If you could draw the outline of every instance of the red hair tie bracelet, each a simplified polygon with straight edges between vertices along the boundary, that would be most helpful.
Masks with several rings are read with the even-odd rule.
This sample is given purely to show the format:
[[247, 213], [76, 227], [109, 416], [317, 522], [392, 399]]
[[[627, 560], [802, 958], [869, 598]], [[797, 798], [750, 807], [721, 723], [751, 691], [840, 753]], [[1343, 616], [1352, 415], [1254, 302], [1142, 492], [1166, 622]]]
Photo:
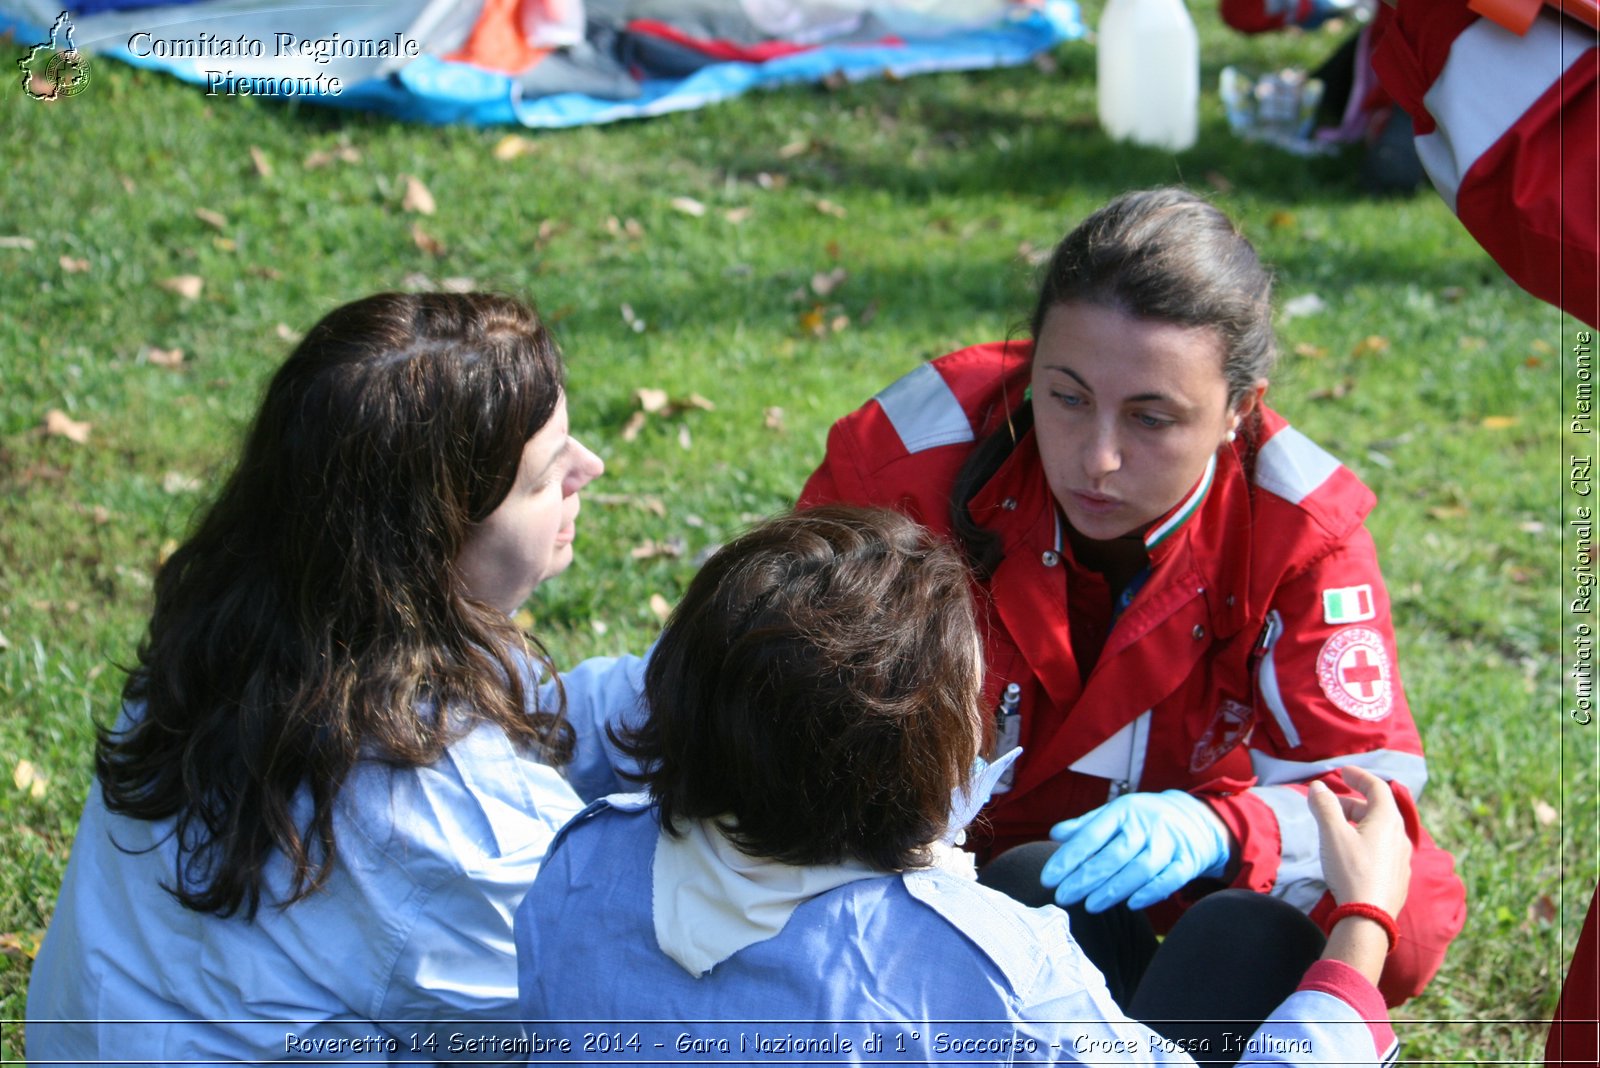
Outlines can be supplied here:
[[1351, 916], [1369, 919], [1379, 924], [1384, 930], [1388, 943], [1388, 953], [1392, 953], [1396, 947], [1399, 936], [1398, 924], [1394, 917], [1380, 907], [1369, 903], [1353, 902], [1337, 906], [1330, 914], [1327, 921], [1326, 929], [1330, 934], [1337, 923], [1343, 919]]

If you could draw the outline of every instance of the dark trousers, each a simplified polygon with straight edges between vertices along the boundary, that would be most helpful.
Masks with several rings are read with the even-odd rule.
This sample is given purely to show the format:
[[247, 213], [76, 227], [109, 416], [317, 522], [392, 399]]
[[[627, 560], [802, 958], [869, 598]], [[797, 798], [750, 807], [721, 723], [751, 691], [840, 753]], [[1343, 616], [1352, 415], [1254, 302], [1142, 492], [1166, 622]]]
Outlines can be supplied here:
[[[1106, 978], [1111, 995], [1127, 1015], [1193, 1051], [1211, 1051], [1194, 1057], [1201, 1064], [1232, 1065], [1245, 1040], [1295, 990], [1308, 967], [1321, 955], [1326, 941], [1321, 931], [1298, 909], [1270, 896], [1241, 890], [1224, 890], [1204, 897], [1187, 911], [1163, 941], [1158, 938], [1145, 916], [1120, 905], [1097, 915], [1078, 905], [1066, 908], [1073, 937]], [[994, 859], [980, 871], [980, 882], [1032, 907], [1053, 904], [1053, 892], [1039, 885], [1039, 872], [1057, 845], [1051, 841], [1020, 846]]]

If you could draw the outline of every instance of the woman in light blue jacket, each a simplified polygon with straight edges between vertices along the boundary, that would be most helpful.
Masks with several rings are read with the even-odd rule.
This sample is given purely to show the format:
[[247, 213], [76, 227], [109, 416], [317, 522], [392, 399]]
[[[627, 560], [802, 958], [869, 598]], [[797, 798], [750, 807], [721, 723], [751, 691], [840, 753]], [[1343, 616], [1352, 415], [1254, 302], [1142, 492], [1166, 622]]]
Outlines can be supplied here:
[[569, 432], [560, 352], [533, 310], [511, 299], [481, 294], [380, 294], [338, 308], [313, 327], [273, 378], [233, 475], [156, 580], [154, 614], [125, 687], [121, 718], [98, 733], [93, 783], [58, 903], [29, 985], [27, 1046], [35, 1061], [182, 1063], [323, 1059], [452, 1061], [453, 1020], [503, 1021], [516, 1015], [511, 918], [559, 828], [588, 798], [615, 786], [591, 711], [617, 701], [589, 699], [617, 665], [591, 661], [573, 681], [581, 693], [570, 723], [540, 647], [510, 620], [535, 587], [571, 563], [580, 492], [604, 465]]
[[927, 1063], [1192, 1063], [1190, 1054], [1221, 1063], [1379, 1064], [1396, 1050], [1376, 981], [1406, 892], [1411, 848], [1387, 784], [1357, 768], [1345, 772], [1366, 801], [1342, 803], [1323, 785], [1311, 790], [1330, 888], [1340, 903], [1326, 946], [1295, 967], [1266, 1022], [1236, 1004], [1249, 972], [1281, 965], [1282, 945], [1250, 942], [1252, 927], [1310, 924], [1296, 909], [1262, 895], [1227, 890], [1199, 903], [1169, 937], [1142, 982], [1165, 991], [1145, 1001], [1147, 1020], [1216, 1020], [1218, 1027], [1148, 1026], [1125, 1017], [1073, 939], [1061, 909], [1030, 909], [975, 882], [970, 855], [954, 847], [1007, 761], [974, 770], [986, 728], [979, 701], [982, 664], [966, 570], [953, 550], [908, 518], [883, 511], [828, 506], [771, 520], [721, 549], [693, 581], [656, 646], [645, 676], [648, 715], [621, 747], [640, 763], [648, 793], [598, 801], [562, 831], [516, 918], [521, 1011], [532, 1022], [519, 1047], [535, 1061]]

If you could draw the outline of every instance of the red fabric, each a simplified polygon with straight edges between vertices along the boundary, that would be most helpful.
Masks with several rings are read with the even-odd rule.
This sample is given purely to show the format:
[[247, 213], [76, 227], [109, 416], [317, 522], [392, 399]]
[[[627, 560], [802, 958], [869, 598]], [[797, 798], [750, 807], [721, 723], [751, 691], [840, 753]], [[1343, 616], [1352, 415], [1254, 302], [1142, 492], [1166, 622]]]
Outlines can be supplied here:
[[[1324, 623], [1321, 590], [1371, 585], [1378, 615], [1361, 625], [1378, 633], [1393, 671], [1395, 653], [1388, 599], [1363, 519], [1374, 503], [1371, 493], [1342, 466], [1298, 505], [1250, 485], [1250, 441], [1220, 450], [1214, 485], [1193, 517], [1151, 552], [1152, 575], [1108, 636], [1085, 680], [1067, 601], [1088, 584], [1065, 539], [1054, 567], [1044, 557], [1056, 551], [1055, 507], [1030, 433], [970, 503], [973, 517], [1001, 536], [1006, 554], [991, 581], [976, 590], [986, 628], [986, 694], [993, 707], [1007, 682], [1022, 687], [1022, 755], [1011, 791], [993, 800], [968, 839], [980, 856], [1046, 837], [1049, 827], [1107, 802], [1108, 779], [1071, 771], [1069, 766], [1144, 713], [1153, 712], [1139, 790], [1187, 789], [1208, 801], [1238, 842], [1236, 885], [1263, 892], [1275, 887], [1282, 850], [1278, 821], [1266, 803], [1250, 791], [1257, 783], [1251, 756], [1308, 763], [1382, 749], [1421, 757], [1421, 746], [1396, 672], [1392, 710], [1377, 720], [1360, 719], [1335, 707], [1318, 682], [1317, 664], [1325, 642], [1341, 628]], [[834, 424], [825, 459], [800, 494], [801, 507], [836, 501], [892, 506], [940, 532], [950, 534], [948, 494], [972, 443], [941, 445], [910, 454], [881, 406], [874, 401]], [[1415, 951], [1392, 956], [1382, 987], [1394, 1005], [1423, 989], [1464, 920], [1464, 892], [1449, 854], [1434, 846], [1412, 811], [1413, 888], [1400, 921]], [[932, 365], [958, 400], [978, 440], [1003, 425], [1026, 387], [1028, 347], [987, 345], [945, 356]], [[1301, 741], [1291, 746], [1257, 690], [1258, 641], [1269, 609], [1279, 612], [1285, 626], [1273, 650], [1279, 689]], [[1217, 735], [1233, 706], [1247, 711], [1246, 730]], [[1283, 419], [1267, 411], [1255, 445], [1286, 429]], [[1176, 912], [1158, 908], [1151, 918], [1170, 921]], [[1335, 775], [1328, 785], [1345, 794], [1350, 789]]]
[[1371, 1033], [1378, 1060], [1382, 1064], [1386, 1054], [1397, 1042], [1382, 1000], [1373, 986], [1359, 971], [1342, 961], [1324, 959], [1316, 962], [1309, 968], [1297, 989], [1301, 991], [1315, 991], [1325, 993], [1345, 1001], [1364, 1019]]
[[511, 75], [523, 73], [549, 54], [549, 49], [536, 48], [528, 44], [523, 28], [521, 13], [522, 0], [486, 0], [466, 43], [458, 50], [444, 58]]
[[[1529, 292], [1593, 326], [1600, 325], [1600, 177], [1595, 146], [1600, 142], [1600, 54], [1591, 46], [1564, 74], [1548, 70], [1548, 57], [1531, 58], [1526, 76], [1549, 82], [1548, 88], [1489, 149], [1467, 167], [1456, 194], [1456, 210], [1461, 222], [1510, 277]], [[1436, 118], [1424, 99], [1446, 62], [1456, 38], [1480, 20], [1458, 0], [1403, 0], [1376, 43], [1374, 66], [1387, 89], [1412, 116], [1419, 137], [1436, 131]]]
[[1269, 5], [1262, 0], [1221, 0], [1220, 13], [1225, 23], [1237, 32], [1252, 34], [1277, 31], [1291, 25], [1298, 25], [1311, 15], [1312, 0], [1296, 0], [1292, 20], [1286, 13], [1275, 13], [1269, 10]]
[[1591, 901], [1565, 981], [1552, 1026], [1548, 1034], [1545, 1055], [1545, 1065], [1588, 1066], [1600, 1064], [1600, 996], [1600, 889]]
[[812, 46], [803, 46], [781, 41], [770, 41], [751, 44], [743, 44], [719, 39], [694, 37], [666, 23], [655, 20], [638, 19], [628, 22], [628, 32], [650, 35], [699, 52], [718, 60], [758, 63], [793, 54], [812, 50]]

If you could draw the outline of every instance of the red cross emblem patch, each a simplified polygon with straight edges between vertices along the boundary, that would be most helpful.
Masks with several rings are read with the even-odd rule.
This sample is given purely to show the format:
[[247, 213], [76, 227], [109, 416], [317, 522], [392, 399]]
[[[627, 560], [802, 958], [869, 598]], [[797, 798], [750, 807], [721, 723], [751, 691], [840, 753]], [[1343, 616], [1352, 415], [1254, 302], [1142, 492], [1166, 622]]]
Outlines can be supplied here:
[[1364, 627], [1347, 627], [1336, 632], [1325, 642], [1318, 657], [1317, 674], [1322, 691], [1342, 710], [1359, 719], [1374, 721], [1384, 719], [1392, 710], [1393, 670], [1381, 636], [1377, 631]]

